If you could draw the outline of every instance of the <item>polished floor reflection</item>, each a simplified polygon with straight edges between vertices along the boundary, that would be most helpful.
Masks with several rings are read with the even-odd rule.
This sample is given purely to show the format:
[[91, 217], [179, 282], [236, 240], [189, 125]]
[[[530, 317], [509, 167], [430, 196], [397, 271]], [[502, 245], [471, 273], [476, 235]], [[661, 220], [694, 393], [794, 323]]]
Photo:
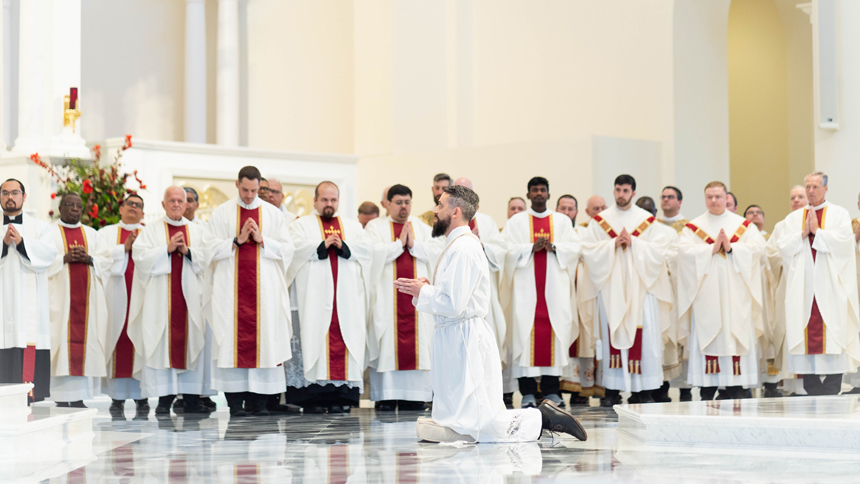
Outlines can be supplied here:
[[[181, 416], [135, 418], [131, 403], [127, 407], [127, 418], [111, 419], [107, 399], [89, 403], [99, 410], [93, 421], [94, 437], [91, 456], [74, 461], [61, 475], [42, 481], [51, 483], [222, 482], [334, 483], [443, 482], [541, 482], [731, 483], [746, 482], [857, 482], [860, 459], [848, 454], [805, 453], [802, 446], [792, 452], [752, 451], [748, 449], [645, 446], [617, 434], [618, 421], [614, 410], [595, 407], [574, 409], [590, 435], [587, 442], [545, 434], [539, 442], [515, 445], [441, 445], [416, 442], [415, 421], [423, 412], [381, 414], [369, 409], [353, 409], [351, 414], [331, 417], [324, 415], [294, 415], [230, 419], [225, 407], [205, 418], [185, 418]], [[5, 480], [0, 467], [0, 483]]]

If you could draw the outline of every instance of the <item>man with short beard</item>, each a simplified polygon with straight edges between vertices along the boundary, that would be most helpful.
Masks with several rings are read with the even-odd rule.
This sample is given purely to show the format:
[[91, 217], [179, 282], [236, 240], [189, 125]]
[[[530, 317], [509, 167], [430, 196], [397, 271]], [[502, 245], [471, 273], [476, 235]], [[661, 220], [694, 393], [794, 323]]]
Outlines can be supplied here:
[[112, 417], [124, 417], [124, 405], [126, 399], [133, 399], [136, 403], [138, 416], [148, 415], [150, 408], [146, 398], [142, 397], [139, 379], [135, 378], [134, 359], [142, 357], [142, 352], [135, 348], [128, 335], [128, 317], [135, 267], [132, 255], [136, 239], [143, 226], [141, 222], [144, 215], [143, 208], [143, 199], [137, 193], [130, 193], [119, 208], [121, 218], [120, 223], [104, 226], [98, 232], [110, 249], [112, 260], [111, 272], [105, 281], [105, 292], [110, 323], [107, 329], [106, 352], [108, 360], [108, 376], [103, 381], [103, 391], [113, 399], [109, 410]]
[[527, 197], [531, 203], [531, 209], [511, 217], [502, 232], [510, 248], [507, 253], [500, 299], [504, 308], [510, 307], [512, 317], [514, 377], [518, 378], [519, 389], [523, 397], [522, 404], [524, 408], [537, 406], [538, 378], [540, 378], [541, 393], [548, 399], [558, 405], [564, 404], [560, 394], [560, 377], [565, 376], [565, 369], [570, 365], [569, 350], [579, 336], [579, 327], [576, 323], [571, 301], [576, 301], [576, 290], [573, 281], [580, 252], [580, 240], [567, 216], [549, 209], [547, 203], [550, 197], [548, 181], [542, 177], [534, 177], [527, 183]]
[[14, 179], [8, 179], [0, 187], [0, 202], [3, 212], [3, 245], [0, 260], [0, 296], [4, 329], [0, 334], [0, 383], [34, 383], [30, 397], [31, 401], [43, 401], [49, 394], [51, 355], [51, 338], [49, 313], [48, 270], [57, 255], [57, 249], [53, 241], [54, 227], [23, 212], [23, 206], [27, 197], [23, 183]]
[[52, 354], [51, 397], [60, 407], [85, 407], [83, 400], [93, 397], [93, 377], [107, 377], [104, 344], [108, 322], [108, 316], [102, 281], [109, 277], [112, 260], [107, 246], [95, 230], [79, 223], [84, 207], [80, 195], [69, 193], [62, 196], [60, 203], [60, 220], [54, 225], [53, 238], [58, 254], [48, 271], [49, 285]]
[[631, 403], [654, 403], [652, 391], [660, 388], [663, 383], [663, 345], [674, 333], [668, 315], [674, 300], [666, 262], [670, 247], [677, 236], [673, 230], [655, 222], [653, 214], [633, 205], [637, 181], [630, 175], [620, 175], [615, 179], [614, 192], [616, 204], [593, 217], [583, 235], [583, 257], [596, 292], [593, 296], [598, 299], [595, 320], [599, 320], [600, 334], [597, 339], [603, 356], [600, 362], [606, 395], [602, 405], [610, 407], [621, 402], [620, 391], [632, 392]]
[[397, 278], [410, 278], [429, 277], [442, 248], [441, 242], [431, 238], [431, 228], [410, 214], [412, 206], [412, 191], [404, 185], [394, 185], [387, 191], [391, 216], [378, 218], [368, 223], [365, 229], [374, 244], [374, 259], [371, 277], [375, 301], [371, 311], [372, 318], [367, 334], [370, 370], [371, 400], [377, 401], [377, 409], [382, 411], [405, 410], [424, 410], [424, 403], [432, 398], [430, 379], [430, 344], [433, 322], [430, 316], [416, 311], [409, 296], [395, 292], [393, 284]]
[[292, 359], [286, 363], [287, 385], [286, 399], [288, 403], [301, 405], [306, 413], [319, 413], [326, 410], [331, 414], [349, 412], [351, 406], [357, 406], [363, 389], [363, 373], [365, 368], [367, 297], [372, 286], [369, 276], [373, 257], [373, 245], [358, 222], [339, 216], [339, 188], [332, 182], [324, 181], [315, 188], [314, 213], [297, 219], [291, 224], [290, 229], [296, 251], [288, 273], [288, 281], [296, 288], [299, 318], [293, 321]]
[[[802, 376], [790, 375], [785, 371], [786, 352], [784, 346], [786, 325], [785, 305], [777, 302], [785, 300], [786, 282], [786, 273], [777, 243], [784, 229], [785, 220], [777, 222], [767, 241], [765, 252], [770, 275], [773, 280], [767, 317], [764, 322], [765, 326], [762, 348], [763, 358], [761, 371], [766, 398], [783, 396], [777, 388], [779, 380], [783, 380], [783, 391], [787, 394], [804, 394]], [[792, 212], [803, 208], [807, 203], [805, 188], [798, 185], [790, 189], [790, 203]]]
[[680, 237], [677, 269], [678, 273], [678, 312], [680, 320], [679, 339], [686, 340], [685, 345], [689, 354], [688, 383], [701, 387], [702, 400], [712, 400], [718, 387], [726, 387], [725, 392], [721, 391], [720, 398], [745, 398], [746, 390], [759, 385], [758, 339], [762, 332], [760, 265], [765, 242], [755, 225], [728, 210], [726, 206], [727, 189], [722, 182], [716, 181], [705, 186], [705, 198], [708, 211], [687, 224]]
[[855, 372], [860, 364], [860, 323], [857, 312], [858, 298], [856, 255], [857, 245], [848, 210], [827, 201], [828, 176], [821, 172], [813, 172], [804, 179], [808, 202], [807, 206], [788, 215], [777, 245], [789, 275], [787, 279], [785, 303], [786, 325], [787, 371], [804, 375], [804, 388], [809, 395], [836, 395], [841, 391], [842, 374]]

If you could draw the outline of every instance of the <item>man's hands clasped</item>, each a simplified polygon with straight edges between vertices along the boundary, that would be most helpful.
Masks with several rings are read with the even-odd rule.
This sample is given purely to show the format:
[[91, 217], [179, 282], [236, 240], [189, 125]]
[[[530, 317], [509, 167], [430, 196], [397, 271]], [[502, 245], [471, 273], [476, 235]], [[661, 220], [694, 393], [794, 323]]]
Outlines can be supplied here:
[[3, 238], [4, 244], [9, 245], [13, 242], [17, 244], [20, 244], [22, 240], [22, 237], [13, 224], [9, 223], [7, 232]]
[[713, 245], [713, 249], [712, 254], [723, 253], [725, 254], [731, 252], [732, 248], [731, 244], [727, 235], [726, 234], [724, 229], [721, 229], [719, 234]]
[[259, 226], [257, 224], [252, 218], [248, 218], [243, 225], [239, 235], [237, 239], [240, 246], [251, 240], [260, 245], [263, 246], [263, 238], [260, 232]]

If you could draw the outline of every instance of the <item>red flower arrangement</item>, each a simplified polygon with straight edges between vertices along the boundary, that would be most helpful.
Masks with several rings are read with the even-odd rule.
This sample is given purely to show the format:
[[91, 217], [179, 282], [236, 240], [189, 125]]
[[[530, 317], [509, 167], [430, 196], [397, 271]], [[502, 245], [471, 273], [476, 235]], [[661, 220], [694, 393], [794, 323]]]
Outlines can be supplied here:
[[[117, 150], [113, 163], [106, 165], [100, 165], [101, 147], [97, 145], [93, 147], [94, 160], [91, 165], [74, 159], [69, 166], [57, 167], [43, 162], [37, 152], [29, 157], [33, 162], [47, 171], [57, 183], [57, 192], [62, 193], [74, 192], [80, 196], [87, 210], [81, 222], [97, 229], [108, 224], [114, 224], [120, 221], [119, 209], [127, 195], [136, 191], [126, 187], [129, 177], [133, 177], [140, 189], [146, 189], [146, 186], [134, 170], [133, 174], [121, 172], [121, 158], [124, 151], [132, 147], [131, 135], [126, 135], [123, 147]], [[51, 193], [51, 199], [56, 198], [57, 193]], [[54, 217], [54, 212], [50, 211], [49, 216]]]

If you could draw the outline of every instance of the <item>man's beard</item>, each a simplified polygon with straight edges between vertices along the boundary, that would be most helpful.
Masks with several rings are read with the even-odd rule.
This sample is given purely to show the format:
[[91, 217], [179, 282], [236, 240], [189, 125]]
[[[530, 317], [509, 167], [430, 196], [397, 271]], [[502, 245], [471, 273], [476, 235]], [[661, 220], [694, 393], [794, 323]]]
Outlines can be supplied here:
[[436, 216], [436, 220], [432, 228], [432, 237], [436, 238], [445, 234], [450, 226], [451, 222], [451, 218], [443, 219]]
[[20, 210], [20, 208], [15, 201], [10, 199], [6, 203], [3, 208], [4, 211], [9, 213], [16, 212]]
[[630, 199], [616, 198], [616, 205], [619, 207], [625, 207], [629, 206], [632, 200], [632, 196]]
[[331, 218], [334, 216], [335, 210], [331, 207], [325, 207], [323, 210], [322, 217], [325, 218]]

